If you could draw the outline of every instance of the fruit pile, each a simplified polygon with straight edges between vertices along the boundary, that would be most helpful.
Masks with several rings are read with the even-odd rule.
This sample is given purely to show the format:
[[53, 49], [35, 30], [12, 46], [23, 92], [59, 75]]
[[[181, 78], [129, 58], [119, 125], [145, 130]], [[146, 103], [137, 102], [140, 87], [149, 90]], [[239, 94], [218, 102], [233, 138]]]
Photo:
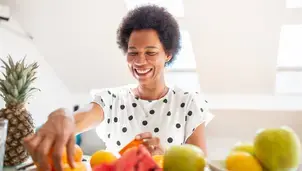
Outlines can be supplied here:
[[95, 152], [92, 156], [90, 160], [90, 164], [93, 170], [94, 171], [131, 171], [135, 170], [140, 171], [146, 171], [150, 170], [157, 171], [179, 171], [183, 170], [190, 171], [204, 171], [206, 164], [202, 150], [196, 146], [190, 145], [174, 146], [168, 149], [164, 155], [159, 155], [151, 156], [147, 149], [139, 142], [134, 140], [130, 143], [123, 149], [120, 152], [121, 157], [119, 158], [113, 154], [107, 151], [102, 150]]
[[263, 129], [258, 132], [254, 138], [254, 143], [244, 142], [240, 142], [236, 144], [226, 158], [225, 163], [226, 170], [233, 171], [280, 171], [278, 170], [287, 171], [294, 170], [298, 167], [300, 162], [301, 148], [301, 143], [298, 137], [294, 131], [290, 128], [286, 127], [282, 127], [278, 128], [273, 128]]
[[[86, 166], [82, 161], [83, 156], [83, 152], [81, 148], [77, 145], [75, 145], [75, 148], [74, 159], [76, 163], [75, 168], [71, 168], [68, 163], [67, 152], [66, 147], [64, 150], [62, 156], [63, 170], [66, 171], [87, 171]], [[52, 152], [53, 154], [52, 150], [48, 155], [48, 163], [50, 164], [51, 168], [52, 171], [54, 171], [54, 166], [52, 158]], [[37, 165], [39, 164], [35, 163], [36, 166], [38, 171], [44, 171]]]

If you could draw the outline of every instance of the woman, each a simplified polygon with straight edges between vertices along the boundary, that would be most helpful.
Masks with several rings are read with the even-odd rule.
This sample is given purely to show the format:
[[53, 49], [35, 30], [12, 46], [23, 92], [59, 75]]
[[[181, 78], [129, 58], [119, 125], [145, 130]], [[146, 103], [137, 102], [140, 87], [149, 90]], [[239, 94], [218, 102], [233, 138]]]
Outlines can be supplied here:
[[152, 155], [164, 153], [166, 148], [172, 145], [191, 144], [198, 146], [206, 153], [205, 137], [204, 134], [205, 122], [209, 120], [211, 116], [207, 108], [207, 102], [196, 93], [185, 92], [176, 87], [168, 87], [165, 82], [164, 75], [165, 66], [172, 64], [176, 55], [180, 49], [180, 36], [179, 27], [173, 16], [164, 9], [156, 6], [144, 6], [131, 10], [123, 20], [117, 33], [118, 44], [121, 50], [126, 54], [129, 69], [132, 74], [138, 81], [138, 86], [128, 86], [106, 89], [97, 94], [88, 108], [82, 109], [73, 116], [66, 109], [58, 109], [50, 114], [48, 120], [40, 130], [34, 135], [25, 139], [25, 145], [32, 156], [33, 160], [39, 163], [44, 170], [48, 170], [47, 159], [47, 154], [51, 148], [55, 148], [53, 157], [56, 164], [56, 169], [61, 170], [60, 158], [64, 146], [67, 146], [69, 162], [73, 166], [72, 156], [74, 141], [74, 135], [96, 126], [102, 123], [106, 135], [102, 138], [106, 143], [107, 149], [113, 151], [119, 150], [134, 138], [145, 140], [145, 145]]

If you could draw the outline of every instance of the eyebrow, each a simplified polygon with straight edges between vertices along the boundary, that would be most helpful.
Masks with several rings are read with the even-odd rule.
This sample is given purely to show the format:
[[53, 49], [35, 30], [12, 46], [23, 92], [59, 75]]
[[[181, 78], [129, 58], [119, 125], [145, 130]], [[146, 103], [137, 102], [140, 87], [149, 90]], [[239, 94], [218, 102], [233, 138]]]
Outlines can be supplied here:
[[[153, 46], [148, 46], [144, 49], [159, 49], [157, 47]], [[131, 47], [128, 47], [128, 49], [135, 49], [137, 48], [133, 46], [129, 46]]]

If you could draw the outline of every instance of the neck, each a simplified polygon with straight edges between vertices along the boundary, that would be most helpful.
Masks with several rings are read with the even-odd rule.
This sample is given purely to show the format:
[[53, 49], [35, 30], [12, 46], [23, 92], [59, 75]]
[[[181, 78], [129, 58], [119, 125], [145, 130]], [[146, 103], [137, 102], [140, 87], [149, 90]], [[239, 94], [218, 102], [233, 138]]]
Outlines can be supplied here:
[[167, 90], [168, 90], [164, 81], [160, 81], [150, 85], [139, 85], [137, 89], [139, 97], [142, 99], [149, 100], [155, 100], [160, 98], [164, 96], [167, 92]]

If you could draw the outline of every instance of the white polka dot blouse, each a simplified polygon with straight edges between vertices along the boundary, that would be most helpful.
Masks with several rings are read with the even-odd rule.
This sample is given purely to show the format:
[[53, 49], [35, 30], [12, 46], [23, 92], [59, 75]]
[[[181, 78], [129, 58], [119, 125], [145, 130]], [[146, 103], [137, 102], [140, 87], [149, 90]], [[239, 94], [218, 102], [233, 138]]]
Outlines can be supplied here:
[[203, 123], [207, 124], [214, 116], [209, 112], [207, 101], [203, 98], [201, 94], [194, 92], [186, 92], [176, 86], [170, 87], [168, 93], [163, 97], [157, 100], [150, 101], [141, 99], [137, 97], [133, 94], [132, 86], [129, 85], [120, 87], [104, 89], [94, 95], [93, 101], [101, 106], [104, 112], [104, 121], [97, 128], [97, 132], [102, 132], [99, 136], [105, 143], [108, 151], [117, 152], [127, 144], [134, 139], [136, 135], [145, 132], [151, 132], [154, 136], [159, 137], [162, 145], [166, 148], [172, 145], [180, 145], [185, 143], [187, 139], [194, 131], [196, 127]]

